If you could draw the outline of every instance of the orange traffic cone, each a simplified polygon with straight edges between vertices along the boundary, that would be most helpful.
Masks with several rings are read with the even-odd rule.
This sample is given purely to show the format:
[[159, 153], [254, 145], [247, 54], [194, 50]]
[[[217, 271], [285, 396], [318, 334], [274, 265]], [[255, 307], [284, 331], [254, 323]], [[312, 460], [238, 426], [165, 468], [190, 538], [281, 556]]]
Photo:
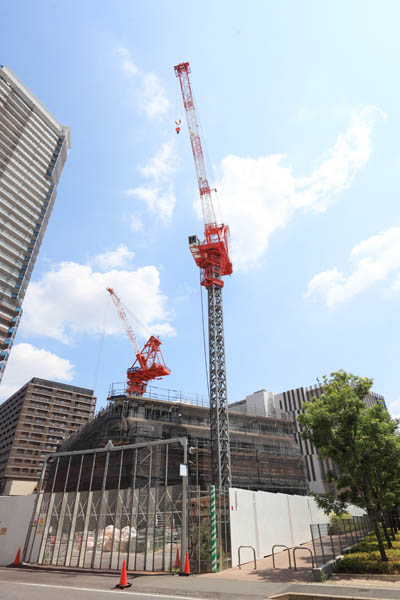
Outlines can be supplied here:
[[181, 575], [188, 576], [190, 575], [190, 571], [189, 556], [187, 551], [186, 553], [185, 564], [184, 571], [179, 574]]
[[120, 583], [115, 586], [115, 587], [120, 589], [124, 589], [128, 587], [131, 587], [132, 583], [128, 583], [127, 578], [126, 561], [124, 560], [123, 562], [120, 579]]
[[20, 558], [21, 550], [19, 546], [14, 562], [14, 566], [19, 566], [20, 562], [21, 564]]
[[177, 549], [176, 552], [176, 557], [175, 562], [174, 569], [179, 570], [180, 568], [180, 560], [179, 549]]
[[20, 556], [21, 555], [21, 551], [20, 547], [19, 547], [15, 558], [13, 563], [10, 564], [9, 567], [19, 567], [21, 563]]

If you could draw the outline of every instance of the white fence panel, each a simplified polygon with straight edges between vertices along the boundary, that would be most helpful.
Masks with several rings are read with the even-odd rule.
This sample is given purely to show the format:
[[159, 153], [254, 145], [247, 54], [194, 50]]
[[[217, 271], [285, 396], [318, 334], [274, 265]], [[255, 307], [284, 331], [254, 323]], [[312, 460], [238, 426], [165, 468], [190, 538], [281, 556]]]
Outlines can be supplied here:
[[36, 495], [32, 494], [23, 496], [0, 496], [0, 566], [5, 566], [12, 563], [15, 558], [19, 546], [22, 554], [29, 525], [33, 510]]
[[[260, 547], [260, 553], [256, 556], [264, 556], [272, 553], [272, 546], [275, 542], [291, 546], [292, 540], [292, 532], [290, 524], [287, 500], [285, 495], [281, 494], [253, 492], [256, 496], [256, 501], [259, 527]], [[273, 542], [270, 540], [279, 540]]]
[[[238, 548], [242, 545], [250, 545], [255, 548], [257, 559], [272, 554], [272, 547], [276, 544], [283, 544], [290, 547], [311, 541], [310, 524], [315, 523], [326, 523], [329, 519], [316, 505], [315, 500], [309, 497], [265, 492], [257, 492], [234, 488], [230, 488], [232, 566], [238, 566]], [[242, 549], [241, 554], [241, 562], [250, 562], [253, 556], [251, 549]]]

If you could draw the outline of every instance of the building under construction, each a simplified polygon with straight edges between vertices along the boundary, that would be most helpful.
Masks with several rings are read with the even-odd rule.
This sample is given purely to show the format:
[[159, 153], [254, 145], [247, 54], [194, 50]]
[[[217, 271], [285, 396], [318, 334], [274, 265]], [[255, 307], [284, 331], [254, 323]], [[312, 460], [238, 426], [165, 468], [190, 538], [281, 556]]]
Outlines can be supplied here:
[[[188, 462], [189, 470], [189, 485], [205, 489], [212, 483], [212, 472], [210, 426], [210, 410], [206, 399], [199, 397], [185, 398], [174, 396], [172, 391], [151, 387], [146, 396], [126, 396], [123, 389], [113, 389], [108, 400], [109, 404], [96, 418], [62, 444], [58, 451], [65, 452], [98, 448], [106, 445], [109, 440], [115, 445], [137, 444], [182, 437], [188, 438], [189, 450]], [[232, 486], [249, 489], [296, 494], [307, 494], [307, 488], [303, 458], [295, 438], [295, 426], [291, 417], [283, 411], [277, 411], [274, 416], [261, 416], [245, 414], [230, 409], [229, 417], [232, 475]]]

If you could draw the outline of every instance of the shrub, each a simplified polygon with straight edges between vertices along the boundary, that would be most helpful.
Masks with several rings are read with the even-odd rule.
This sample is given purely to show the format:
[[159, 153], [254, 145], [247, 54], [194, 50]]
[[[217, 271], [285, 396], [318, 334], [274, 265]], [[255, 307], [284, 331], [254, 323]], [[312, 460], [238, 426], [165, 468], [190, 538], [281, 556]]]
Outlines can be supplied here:
[[[342, 521], [348, 520], [352, 520], [353, 516], [345, 512], [338, 514], [337, 516], [334, 512], [330, 515], [330, 519], [329, 534], [334, 535], [339, 534], [344, 532], [346, 527]], [[348, 525], [346, 529], [348, 531]]]
[[394, 548], [386, 550], [388, 558], [388, 562], [381, 561], [375, 534], [371, 534], [362, 541], [351, 549], [339, 562], [336, 566], [335, 571], [339, 573], [376, 574], [400, 574], [400, 536], [397, 536], [396, 540], [392, 542]]

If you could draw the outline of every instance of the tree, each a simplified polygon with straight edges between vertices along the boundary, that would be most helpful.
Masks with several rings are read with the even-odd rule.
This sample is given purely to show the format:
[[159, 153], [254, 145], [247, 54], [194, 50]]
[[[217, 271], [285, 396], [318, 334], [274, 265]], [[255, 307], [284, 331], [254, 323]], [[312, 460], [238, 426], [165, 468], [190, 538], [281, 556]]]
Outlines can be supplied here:
[[340, 503], [349, 502], [364, 508], [372, 521], [377, 538], [382, 561], [388, 561], [379, 527], [385, 510], [392, 510], [397, 504], [400, 491], [400, 440], [397, 430], [398, 422], [391, 418], [385, 407], [378, 404], [368, 408], [363, 400], [372, 387], [372, 379], [358, 377], [341, 370], [331, 374], [330, 378], [324, 377], [323, 392], [320, 399], [316, 398], [304, 405], [304, 412], [298, 416], [303, 438], [312, 441], [322, 458], [329, 458], [338, 466], [330, 475], [330, 479], [335, 482], [337, 491], [336, 498]]

